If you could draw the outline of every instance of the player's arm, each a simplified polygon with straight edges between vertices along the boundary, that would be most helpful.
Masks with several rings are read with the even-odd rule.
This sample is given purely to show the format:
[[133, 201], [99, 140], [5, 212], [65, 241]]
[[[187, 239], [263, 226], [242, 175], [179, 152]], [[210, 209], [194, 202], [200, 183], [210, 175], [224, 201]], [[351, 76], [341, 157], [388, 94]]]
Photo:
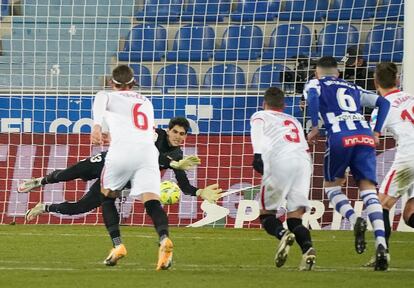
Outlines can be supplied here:
[[263, 129], [264, 131], [264, 119], [260, 117], [261, 116], [256, 114], [252, 116], [251, 123], [251, 140], [253, 148], [254, 158], [252, 164], [254, 170], [260, 174], [263, 175], [263, 163], [261, 155], [262, 155], [262, 149], [264, 134]]
[[160, 153], [159, 158], [159, 164], [161, 168], [166, 169], [170, 168], [172, 169], [183, 170], [187, 170], [193, 167], [194, 166], [201, 164], [201, 161], [198, 156], [194, 155], [184, 156], [183, 158], [182, 151], [180, 149], [181, 153], [180, 153], [173, 151], [173, 153]]
[[207, 200], [211, 203], [215, 202], [221, 197], [222, 189], [219, 188], [217, 184], [210, 185], [204, 188], [197, 188], [191, 185], [189, 181], [185, 171], [181, 170], [173, 169], [176, 179], [177, 179], [177, 183], [180, 188], [185, 195], [196, 196], [200, 196], [203, 200]]
[[103, 144], [102, 137], [102, 128], [104, 124], [104, 113], [105, 113], [108, 101], [108, 97], [107, 93], [103, 92], [98, 92], [94, 99], [93, 107], [92, 111], [94, 124], [92, 128], [91, 139], [93, 144], [98, 145], [99, 145]]
[[304, 96], [306, 100], [308, 105], [308, 109], [310, 116], [312, 125], [312, 129], [310, 133], [309, 133], [307, 137], [309, 142], [314, 142], [319, 134], [319, 129], [318, 125], [319, 119], [319, 104], [320, 88], [319, 81], [316, 79], [312, 79], [312, 80], [308, 82], [305, 88], [304, 92]]
[[382, 97], [358, 87], [360, 91], [361, 97], [361, 105], [368, 107], [378, 107], [377, 117], [374, 129], [373, 128], [376, 140], [378, 143], [378, 138], [385, 126], [387, 116], [390, 109], [390, 102], [383, 97]]

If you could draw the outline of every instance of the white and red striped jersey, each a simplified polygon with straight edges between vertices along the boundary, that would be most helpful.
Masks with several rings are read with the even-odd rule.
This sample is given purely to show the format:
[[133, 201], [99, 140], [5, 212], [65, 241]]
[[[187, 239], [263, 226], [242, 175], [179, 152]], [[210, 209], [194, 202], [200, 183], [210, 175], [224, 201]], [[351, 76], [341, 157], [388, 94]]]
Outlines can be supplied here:
[[298, 120], [292, 116], [285, 113], [273, 110], [265, 110], [263, 111], [259, 111], [253, 114], [251, 118], [251, 137], [254, 153], [261, 154], [266, 154], [271, 152], [275, 156], [283, 155], [287, 153], [305, 152], [309, 150], [302, 126]]
[[130, 91], [101, 91], [96, 94], [93, 106], [93, 116], [94, 124], [98, 124], [102, 126], [106, 124], [111, 135], [111, 145], [146, 143], [153, 144], [154, 114], [153, 104], [144, 96], [136, 92]]
[[397, 142], [397, 147], [396, 158], [409, 156], [413, 157], [414, 155], [414, 96], [399, 90], [395, 90], [384, 96], [391, 104], [384, 126], [387, 130], [393, 134], [394, 138]]

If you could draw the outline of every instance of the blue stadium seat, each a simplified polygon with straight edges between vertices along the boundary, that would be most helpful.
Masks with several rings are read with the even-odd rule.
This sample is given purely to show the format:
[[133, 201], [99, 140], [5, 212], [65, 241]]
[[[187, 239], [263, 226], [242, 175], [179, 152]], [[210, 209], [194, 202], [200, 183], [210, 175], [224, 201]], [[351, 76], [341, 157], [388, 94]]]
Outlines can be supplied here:
[[118, 53], [118, 59], [121, 61], [160, 61], [165, 54], [166, 47], [167, 43], [166, 38], [166, 32], [165, 28], [160, 25], [150, 23], [148, 24], [139, 24], [132, 28], [132, 29], [127, 37], [123, 51]]
[[329, 10], [327, 19], [334, 21], [339, 20], [362, 19], [368, 19], [374, 17], [375, 9], [377, 5], [377, 0], [332, 0], [331, 5]]
[[167, 66], [162, 68], [157, 74], [154, 86], [159, 88], [163, 88], [165, 92], [169, 88], [198, 88], [198, 83], [197, 78], [195, 70], [191, 67], [184, 64], [171, 64]]
[[314, 56], [332, 56], [338, 59], [343, 57], [346, 53], [347, 47], [349, 46], [358, 45], [359, 41], [359, 31], [353, 26], [348, 23], [340, 23], [338, 24], [330, 24], [328, 25], [320, 31], [318, 39], [319, 46], [318, 46]]
[[398, 21], [403, 21], [404, 19], [404, 0], [382, 0], [381, 4], [378, 5], [377, 8], [375, 15], [375, 19], [379, 20]]
[[403, 56], [403, 47], [404, 31], [403, 27], [396, 24], [382, 24], [376, 26], [371, 30], [367, 36], [366, 41], [364, 48], [364, 57], [370, 62], [378, 62], [387, 61], [398, 62], [402, 62]]
[[231, 4], [231, 0], [190, 0], [187, 5], [181, 16], [181, 21], [202, 22], [211, 22], [215, 23], [218, 22], [222, 22], [230, 13]]
[[146, 67], [142, 65], [138, 64], [130, 64], [130, 67], [133, 69], [134, 73], [134, 77], [136, 82], [139, 87], [150, 87], [152, 86], [151, 75], [150, 70]]
[[191, 25], [191, 24], [180, 28], [176, 34], [174, 42], [172, 51], [167, 52], [166, 60], [171, 61], [208, 61], [212, 56], [214, 48], [215, 35], [214, 30], [212, 27], [201, 25]]
[[270, 39], [269, 43], [268, 48], [264, 49], [262, 59], [277, 59], [296, 58], [300, 55], [306, 56], [310, 56], [311, 48], [311, 33], [308, 27], [304, 25], [300, 24], [281, 24], [273, 30]]
[[208, 70], [205, 75], [203, 82], [203, 88], [224, 89], [222, 88], [231, 89], [242, 89], [246, 88], [246, 84], [245, 75], [241, 68], [233, 64], [221, 64], [213, 67]]
[[268, 21], [272, 20], [276, 18], [279, 11], [280, 4], [280, 0], [245, 0], [239, 2], [236, 8], [230, 15], [230, 19], [233, 21], [243, 22], [262, 21]]
[[7, 16], [11, 15], [10, 14], [10, 9], [9, 0], [1, 0], [0, 7], [0, 22], [2, 18], [2, 17]]
[[222, 41], [219, 49], [214, 52], [214, 59], [219, 61], [232, 60], [252, 60], [260, 58], [261, 52], [263, 45], [263, 34], [261, 29], [257, 26], [238, 25], [234, 25], [227, 28], [224, 33], [222, 37]]
[[138, 21], [147, 21], [161, 23], [165, 23], [174, 22], [178, 21], [180, 15], [181, 15], [183, 3], [183, 0], [146, 0], [145, 2], [144, 9], [136, 12], [135, 16]]
[[24, 0], [23, 7], [25, 16], [48, 17], [101, 17], [116, 16], [120, 17], [125, 16], [132, 16], [134, 11], [133, 7], [134, 5], [134, 0], [85, 0], [61, 1], [42, 1]]
[[288, 0], [284, 2], [284, 9], [279, 13], [278, 18], [284, 21], [317, 21], [321, 20], [326, 17], [327, 12], [329, 4], [329, 0]]
[[281, 88], [284, 81], [284, 71], [290, 69], [280, 64], [267, 64], [269, 65], [259, 66], [253, 75], [250, 87], [251, 88], [267, 89], [267, 88], [275, 86]]

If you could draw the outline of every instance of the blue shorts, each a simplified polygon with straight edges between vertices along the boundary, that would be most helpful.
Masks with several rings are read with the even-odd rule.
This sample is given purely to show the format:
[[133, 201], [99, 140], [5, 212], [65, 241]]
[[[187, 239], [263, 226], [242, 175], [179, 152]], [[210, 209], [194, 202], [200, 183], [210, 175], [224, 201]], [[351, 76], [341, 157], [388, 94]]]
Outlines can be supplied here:
[[356, 181], [363, 180], [369, 180], [376, 184], [376, 152], [374, 140], [372, 135], [362, 134], [355, 134], [353, 135], [337, 133], [329, 136], [326, 143], [327, 147], [324, 159], [324, 177], [326, 181], [334, 181], [338, 178], [344, 178], [346, 169], [349, 167], [353, 176]]

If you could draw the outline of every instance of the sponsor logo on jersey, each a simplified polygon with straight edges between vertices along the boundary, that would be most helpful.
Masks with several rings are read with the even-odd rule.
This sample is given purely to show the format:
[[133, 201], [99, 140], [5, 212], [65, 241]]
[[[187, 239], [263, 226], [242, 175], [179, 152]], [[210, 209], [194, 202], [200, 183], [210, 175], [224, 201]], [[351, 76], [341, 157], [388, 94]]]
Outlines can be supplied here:
[[373, 137], [365, 135], [353, 135], [351, 136], [343, 137], [342, 139], [344, 148], [345, 147], [351, 147], [355, 146], [360, 145], [370, 146], [375, 148], [375, 142]]

